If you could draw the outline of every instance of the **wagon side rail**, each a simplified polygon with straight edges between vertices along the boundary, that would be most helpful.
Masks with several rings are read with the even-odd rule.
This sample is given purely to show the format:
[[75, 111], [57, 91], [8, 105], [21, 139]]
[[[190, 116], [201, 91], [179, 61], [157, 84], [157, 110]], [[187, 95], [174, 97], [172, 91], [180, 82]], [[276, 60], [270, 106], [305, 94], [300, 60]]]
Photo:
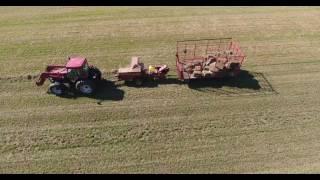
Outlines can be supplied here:
[[230, 43], [229, 49], [233, 51], [236, 54], [234, 55], [229, 57], [231, 61], [234, 60], [238, 61], [241, 65], [242, 64], [246, 56], [242, 50], [238, 42], [232, 41]]
[[[207, 58], [211, 55], [215, 57], [223, 57], [229, 59], [227, 60], [242, 64], [246, 56], [238, 43], [232, 40], [232, 38], [219, 38], [217, 39], [205, 39], [195, 40], [177, 41], [176, 58], [176, 69], [180, 80], [187, 78], [185, 73], [184, 66], [189, 63], [196, 62], [205, 62]], [[228, 50], [230, 54], [225, 54]], [[187, 73], [189, 76], [191, 75]]]
[[217, 39], [205, 39], [193, 40], [177, 41], [177, 47], [176, 51], [180, 62], [186, 60], [199, 59], [203, 57], [229, 49], [232, 41], [232, 38], [219, 38]]

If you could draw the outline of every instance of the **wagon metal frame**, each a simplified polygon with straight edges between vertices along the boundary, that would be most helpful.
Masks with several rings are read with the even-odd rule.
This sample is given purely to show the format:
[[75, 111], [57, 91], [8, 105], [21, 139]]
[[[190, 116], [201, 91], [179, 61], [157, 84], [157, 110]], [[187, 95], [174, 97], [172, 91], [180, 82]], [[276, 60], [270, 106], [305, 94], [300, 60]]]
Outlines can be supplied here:
[[[193, 79], [197, 77], [192, 77], [189, 73], [184, 70], [184, 66], [188, 63], [193, 63], [197, 62], [203, 64], [209, 56], [217, 55], [215, 54], [220, 52], [228, 50], [233, 52], [233, 54], [228, 56], [222, 56], [227, 59], [228, 62], [232, 62], [237, 63], [241, 66], [246, 56], [241, 49], [238, 43], [232, 40], [232, 38], [219, 38], [215, 39], [207, 39], [191, 40], [177, 41], [176, 64], [177, 72], [179, 80], [184, 80]], [[217, 78], [219, 75], [217, 73]]]

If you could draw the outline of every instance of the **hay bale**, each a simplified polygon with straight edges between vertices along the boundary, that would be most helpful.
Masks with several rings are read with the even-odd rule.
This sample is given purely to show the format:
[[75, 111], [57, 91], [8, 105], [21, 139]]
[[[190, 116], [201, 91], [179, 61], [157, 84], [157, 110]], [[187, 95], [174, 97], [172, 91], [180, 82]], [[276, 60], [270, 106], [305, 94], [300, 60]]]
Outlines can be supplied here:
[[228, 62], [228, 59], [224, 57], [221, 57], [217, 59], [217, 62], [220, 63], [224, 64]]
[[231, 62], [227, 62], [225, 65], [226, 68], [229, 69], [230, 69], [230, 66]]
[[201, 77], [202, 75], [202, 71], [193, 71], [193, 74], [191, 74], [195, 77]]
[[207, 59], [204, 64], [206, 65], [204, 66], [207, 66], [216, 61], [217, 60], [213, 57], [211, 57]]
[[194, 68], [194, 71], [202, 71], [202, 67], [200, 65], [196, 65]]
[[210, 67], [211, 66], [208, 65], [204, 66], [203, 70], [210, 71]]
[[189, 68], [194, 66], [194, 64], [190, 63], [188, 63], [184, 65], [185, 68]]
[[209, 77], [214, 73], [212, 72], [207, 70], [203, 70], [205, 71], [202, 71], [203, 76], [205, 77]]
[[186, 71], [185, 72], [189, 73], [190, 74], [194, 73], [193, 72], [193, 69], [189, 68], [184, 70]]
[[184, 71], [190, 73], [190, 75], [193, 71], [194, 67], [194, 65], [190, 63], [186, 63], [188, 64], [184, 65]]
[[216, 62], [213, 63], [209, 65], [209, 70], [212, 72], [218, 72], [219, 70], [216, 66]]
[[216, 64], [215, 62], [215, 67], [221, 70], [225, 67], [225, 64], [221, 62], [217, 62]]

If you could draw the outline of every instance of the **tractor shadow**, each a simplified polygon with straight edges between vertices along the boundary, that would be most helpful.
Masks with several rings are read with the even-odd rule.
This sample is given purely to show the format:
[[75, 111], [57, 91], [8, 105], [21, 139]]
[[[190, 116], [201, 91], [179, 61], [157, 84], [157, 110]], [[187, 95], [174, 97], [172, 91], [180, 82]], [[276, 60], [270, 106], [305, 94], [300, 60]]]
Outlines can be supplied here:
[[263, 73], [257, 72], [250, 72], [243, 69], [240, 74], [236, 77], [229, 77], [213, 79], [199, 79], [191, 80], [187, 83], [182, 82], [178, 80], [176, 76], [172, 77], [170, 76], [166, 79], [155, 81], [149, 80], [144, 83], [142, 87], [147, 88], [152, 88], [157, 87], [161, 84], [165, 85], [170, 84], [187, 85], [191, 89], [201, 92], [214, 92], [218, 95], [232, 95], [255, 94], [278, 94], [274, 89], [271, 84], [264, 75]]
[[75, 99], [79, 97], [85, 97], [98, 100], [97, 104], [101, 104], [102, 101], [109, 101], [107, 100], [115, 101], [119, 101], [123, 99], [124, 95], [124, 91], [120, 89], [118, 89], [116, 85], [111, 81], [104, 79], [102, 79], [97, 85], [97, 87], [96, 92], [92, 95], [84, 95], [74, 90], [72, 90], [68, 91], [65, 95], [59, 97], [66, 98]]

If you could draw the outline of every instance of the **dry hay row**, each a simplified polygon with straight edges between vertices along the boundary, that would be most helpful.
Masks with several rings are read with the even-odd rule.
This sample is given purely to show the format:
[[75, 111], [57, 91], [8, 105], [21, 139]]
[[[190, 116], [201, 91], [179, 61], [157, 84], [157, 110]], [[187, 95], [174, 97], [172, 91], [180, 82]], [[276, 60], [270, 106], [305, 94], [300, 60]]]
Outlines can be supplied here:
[[14, 76], [8, 77], [0, 77], [0, 81], [5, 82], [15, 82], [20, 81], [33, 80], [39, 77], [39, 74], [32, 74], [34, 75], [29, 74], [27, 75]]
[[[176, 128], [172, 129], [170, 125], [162, 126], [161, 130], [155, 128], [147, 125], [138, 125], [123, 127], [121, 131], [117, 131], [109, 134], [107, 139], [98, 135], [102, 132], [110, 132], [108, 131], [103, 131], [107, 128], [114, 129], [110, 127], [105, 127], [87, 128], [87, 132], [85, 138], [84, 136], [80, 137], [73, 133], [71, 139], [80, 142], [80, 145], [67, 146], [67, 140], [65, 140], [65, 135], [61, 135], [57, 132], [60, 135], [54, 135], [59, 139], [51, 139], [48, 143], [47, 138], [40, 138], [44, 132], [39, 132], [33, 135], [38, 137], [41, 141], [45, 140], [46, 147], [42, 146], [41, 150], [45, 150], [49, 145], [50, 147], [54, 146], [53, 149], [60, 149], [80, 147], [87, 147], [88, 145], [85, 143], [81, 143], [81, 142], [90, 141], [87, 139], [91, 139], [93, 143], [90, 146], [98, 146], [106, 144], [123, 142], [124, 143], [129, 143], [132, 138], [141, 140], [142, 141], [149, 141], [151, 136], [158, 136], [159, 133], [166, 136], [170, 136], [174, 137], [178, 134], [180, 134], [184, 136], [186, 132], [195, 131], [200, 135], [204, 135], [216, 138], [235, 136], [240, 136], [253, 134], [257, 130], [262, 133], [281, 131], [288, 129], [286, 128], [281, 128], [265, 130], [262, 131], [251, 126], [255, 124], [249, 124], [250, 128], [248, 130], [248, 124], [241, 126], [245, 132], [243, 133], [234, 132], [226, 134], [219, 133], [217, 129], [213, 135], [211, 132], [214, 124], [210, 123], [208, 127], [208, 123], [196, 123], [197, 127], [188, 126]], [[30, 143], [23, 148], [15, 149], [19, 152], [28, 152], [33, 151], [35, 147], [41, 146], [36, 139], [32, 138], [35, 144], [31, 144]], [[14, 146], [11, 142], [21, 141], [21, 138], [23, 138], [23, 132], [18, 139], [18, 137], [12, 137], [15, 139], [10, 139], [10, 144]], [[3, 146], [2, 150], [6, 151], [10, 149], [14, 148], [8, 144], [9, 146]], [[287, 120], [286, 123], [290, 123], [289, 126], [294, 128], [298, 124], [292, 124], [292, 121]], [[112, 136], [115, 137], [115, 136], [119, 137], [120, 134], [121, 140], [114, 142]], [[75, 131], [84, 131], [84, 128], [76, 128]], [[225, 126], [219, 128], [229, 128], [230, 129], [232, 126], [223, 127]], [[306, 125], [304, 122], [300, 122], [302, 126], [302, 124]], [[281, 123], [281, 127], [285, 124]], [[17, 133], [9, 133], [13, 135]], [[70, 136], [70, 134], [66, 134], [66, 136]], [[50, 143], [51, 140], [55, 142]], [[250, 131], [254, 130], [254, 132]]]
[[[263, 173], [267, 172], [271, 173], [278, 172], [290, 172], [283, 166], [289, 162], [296, 164], [296, 160], [290, 159], [284, 164], [276, 171], [271, 171], [273, 166], [279, 166], [279, 164], [275, 162], [275, 158], [288, 158], [284, 153], [292, 149], [287, 149], [279, 152], [278, 151], [275, 157], [272, 152], [261, 154], [259, 154], [260, 160], [257, 164], [253, 165], [251, 156], [254, 154], [257, 154], [257, 152], [252, 152], [253, 154], [244, 155], [239, 153], [235, 151], [231, 152], [233, 157], [229, 159], [225, 159], [220, 157], [216, 155], [210, 154], [209, 161], [208, 160], [208, 154], [204, 153], [196, 155], [197, 158], [188, 158], [178, 159], [174, 162], [169, 163], [161, 161], [149, 161], [149, 163], [136, 163], [137, 166], [131, 165], [136, 169], [140, 169], [147, 168], [149, 164], [154, 168], [163, 168], [162, 166], [166, 167], [171, 170], [165, 171], [168, 172], [175, 171], [193, 173], [205, 172], [210, 171], [219, 165], [220, 169], [214, 171], [217, 173], [223, 173], [232, 171], [234, 173], [242, 173], [244, 172], [249, 173], [253, 173], [260, 172], [259, 169], [263, 167], [264, 169]], [[314, 154], [307, 158], [303, 158], [303, 162], [311, 160], [317, 162], [320, 160], [315, 160], [316, 154]], [[300, 147], [296, 147], [294, 152], [301, 154], [305, 152], [305, 148]], [[319, 148], [319, 146], [312, 146], [308, 147], [309, 144], [306, 144], [306, 147], [314, 149]], [[283, 143], [282, 146], [289, 146], [289, 143]], [[209, 150], [213, 150], [215, 146], [212, 146]], [[300, 167], [298, 173], [301, 169], [301, 162], [298, 167]], [[120, 168], [117, 166], [113, 168]], [[273, 158], [270, 158], [271, 154]], [[230, 156], [231, 154], [227, 154]], [[247, 169], [250, 168], [250, 170]]]
[[[290, 124], [293, 125], [298, 124], [305, 125], [310, 122], [310, 118], [314, 117], [313, 115], [314, 109], [307, 110], [303, 109], [299, 106], [292, 109], [294, 113], [285, 115], [281, 112], [266, 111], [262, 114], [257, 112], [245, 112], [230, 114], [221, 116], [217, 114], [215, 120], [210, 120], [210, 122], [200, 122], [192, 117], [196, 115], [194, 114], [191, 116], [180, 110], [177, 111], [177, 117], [172, 117], [171, 125], [176, 124], [183, 122], [187, 122], [191, 124], [195, 124], [199, 125], [204, 124], [203, 128], [204, 127], [209, 127], [214, 126], [220, 128], [230, 128], [234, 126], [239, 127], [244, 127], [248, 128], [248, 125], [252, 126], [261, 125], [261, 123], [266, 126], [271, 126], [275, 123], [282, 126]], [[85, 121], [80, 122], [75, 124], [64, 126], [59, 125], [40, 126], [46, 130], [60, 129], [59, 130], [65, 129], [84, 128], [99, 128], [103, 127], [118, 128], [130, 126], [150, 126], [151, 124], [154, 126], [160, 125], [164, 125], [162, 120], [166, 117], [163, 112], [169, 112], [172, 107], [167, 108], [151, 108], [151, 110], [156, 109], [158, 113], [151, 113], [153, 114], [158, 114], [155, 116], [157, 120], [153, 120], [151, 121], [147, 118], [142, 118], [142, 119], [138, 116], [134, 117], [134, 118], [121, 115], [119, 116], [117, 121], [106, 121], [107, 117], [101, 116], [96, 118], [95, 121], [90, 123], [90, 125]], [[29, 128], [25, 129], [7, 127], [5, 128], [1, 128], [2, 133], [13, 133], [30, 131], [39, 130], [38, 127]], [[197, 115], [201, 114], [203, 107], [193, 106], [188, 111], [197, 112], [196, 116], [204, 119], [211, 118], [207, 115]], [[234, 123], [228, 125], [228, 122], [221, 121], [221, 119], [231, 119]], [[278, 119], [281, 115], [281, 117], [285, 116], [287, 120], [278, 121]], [[125, 125], [124, 122], [129, 118], [131, 118], [131, 123]], [[265, 117], [260, 120], [253, 117]], [[185, 109], [180, 104], [179, 109]], [[247, 117], [245, 120], [241, 120], [242, 117]], [[150, 112], [145, 115], [149, 117]], [[272, 116], [267, 116], [272, 112]], [[250, 117], [246, 116], [250, 113]], [[304, 116], [304, 119], [299, 117]], [[32, 119], [34, 117], [28, 117]], [[244, 126], [240, 125], [244, 123]]]
[[[294, 62], [288, 62], [278, 63], [262, 64], [250, 64], [248, 65], [244, 64], [243, 67], [260, 67], [264, 66], [262, 67], [269, 66], [274, 66], [289, 65], [307, 64], [316, 64], [320, 63], [320, 61], [318, 60], [314, 60], [316, 61], [310, 61]], [[310, 56], [310, 59], [314, 59], [313, 57], [311, 58]]]
[[[47, 138], [46, 131], [34, 133], [33, 132], [32, 137], [27, 137], [22, 133], [17, 137], [15, 133], [10, 133], [12, 138], [8, 138], [2, 142], [3, 145], [1, 149], [1, 153], [8, 152], [31, 152], [36, 150], [59, 149], [65, 149], [67, 148], [100, 146], [108, 144], [125, 143], [135, 142], [131, 139], [136, 139], [139, 141], [150, 142], [152, 137], [152, 142], [163, 142], [163, 140], [160, 136], [166, 136], [166, 142], [180, 139], [184, 139], [189, 136], [189, 138], [198, 138], [193, 134], [189, 135], [189, 132], [197, 132], [198, 136], [203, 136], [215, 138], [220, 138], [246, 136], [254, 134], [258, 132], [261, 133], [270, 133], [288, 130], [288, 124], [284, 129], [283, 127], [264, 130], [259, 130], [254, 127], [248, 128], [248, 125], [244, 124], [241, 128], [241, 131], [237, 130], [230, 131], [229, 133], [221, 133], [224, 131], [217, 129], [226, 128], [231, 129], [233, 126], [221, 127], [219, 128], [207, 123], [197, 123], [196, 127], [184, 126], [177, 128], [173, 128], [169, 125], [160, 127], [161, 129], [149, 126], [143, 126], [139, 125], [122, 127], [120, 131], [112, 131], [112, 127], [82, 128], [70, 129], [72, 133], [61, 134], [61, 132], [57, 131]], [[297, 124], [292, 124], [290, 127], [294, 128]], [[87, 132], [84, 136], [80, 132]], [[25, 139], [29, 143], [22, 143]], [[216, 129], [213, 133], [212, 128]], [[180, 137], [176, 135], [180, 133]], [[17, 144], [19, 144], [19, 148], [17, 148]], [[110, 132], [108, 133], [101, 133], [103, 132]], [[5, 135], [8, 137], [9, 134]], [[111, 130], [106, 130], [106, 128]]]
[[[0, 77], [0, 81], [3, 82], [15, 82], [30, 81], [38, 79], [40, 76], [40, 74], [28, 74], [28, 75], [12, 76], [4, 77]], [[112, 71], [108, 72], [102, 72], [102, 76], [112, 77], [113, 73]]]
[[[161, 122], [160, 119], [164, 118], [165, 112], [170, 112], [170, 109], [172, 109], [172, 106], [164, 107], [160, 107], [156, 106], [158, 107], [154, 107], [149, 110], [155, 113], [150, 113], [146, 112], [145, 116], [149, 117], [150, 116], [155, 117], [159, 120], [154, 121], [150, 121], [149, 118], [145, 118], [141, 119], [139, 114], [141, 114], [141, 110], [134, 113], [139, 115], [134, 115], [127, 117], [124, 113], [116, 111], [116, 114], [119, 114], [117, 122], [114, 121], [106, 123], [102, 123], [109, 117], [104, 116], [100, 116], [95, 118], [94, 122], [99, 122], [99, 127], [104, 126], [116, 127], [125, 125], [123, 123], [129, 118], [133, 118], [131, 122], [134, 124], [139, 123], [142, 125], [147, 125], [142, 122], [147, 122], [155, 124], [162, 124], [162, 120]], [[309, 116], [302, 119], [300, 117], [299, 123], [305, 123], [310, 122], [310, 117], [314, 117], [312, 115], [315, 109], [306, 110], [299, 107], [301, 106], [297, 106], [293, 112], [296, 112], [289, 115], [284, 115], [292, 120], [284, 121], [278, 121], [279, 116], [284, 116], [282, 112], [277, 113], [273, 111], [268, 112], [266, 111], [262, 114], [252, 112], [249, 114], [253, 117], [257, 117], [258, 116], [268, 118], [268, 119], [261, 120], [262, 122], [259, 119], [253, 118], [246, 119], [251, 122], [249, 123], [251, 124], [259, 120], [257, 123], [262, 123], [266, 125], [273, 122], [279, 123], [283, 125], [287, 123], [293, 123], [292, 118], [296, 118], [300, 116]], [[171, 122], [180, 122], [180, 118], [184, 119], [183, 122], [193, 123], [192, 119], [193, 115], [185, 112], [186, 111], [181, 110], [186, 108], [182, 105], [173, 105], [178, 109], [176, 110], [178, 117], [173, 117]], [[217, 116], [215, 117], [218, 119], [224, 118], [228, 119], [232, 119], [236, 122], [240, 121], [242, 116], [246, 116], [244, 111], [241, 113], [236, 113], [231, 115]], [[66, 128], [83, 128], [87, 127], [93, 128], [97, 125], [92, 124], [88, 125], [82, 122], [88, 122], [83, 120], [81, 123], [77, 123], [78, 125], [74, 124], [70, 126], [59, 127], [59, 126], [53, 128], [63, 129]], [[188, 111], [193, 112], [202, 112], [206, 106], [213, 106], [209, 104], [201, 107], [196, 105], [188, 108]], [[5, 128], [2, 128], [1, 132], [15, 132], [26, 131], [26, 129], [19, 129], [13, 128], [12, 130], [10, 126]], [[40, 126], [43, 128], [47, 129], [51, 129], [54, 127], [48, 127]], [[35, 118], [31, 116], [25, 120], [29, 119], [31, 120]], [[202, 101], [198, 103], [206, 104], [206, 101]], [[136, 118], [140, 118], [139, 121], [133, 120]], [[210, 123], [218, 123], [211, 120]], [[209, 118], [204, 115], [203, 119]], [[105, 112], [105, 107], [101, 111]], [[190, 118], [192, 118], [187, 121], [184, 120]], [[272, 116], [268, 117], [269, 114], [272, 114]], [[156, 112], [152, 111], [156, 108]], [[33, 129], [38, 131], [38, 128]], [[198, 113], [195, 115], [198, 117]], [[221, 120], [220, 124], [223, 122]], [[83, 117], [84, 119], [87, 117]], [[30, 128], [27, 129], [30, 130]]]
[[[162, 144], [160, 146], [165, 145], [165, 144]], [[158, 150], [153, 148], [153, 150]], [[191, 149], [191, 148], [187, 148], [187, 149]], [[192, 147], [192, 149], [194, 148], [191, 146], [190, 147]], [[157, 143], [158, 146], [159, 144]], [[163, 148], [161, 148], [162, 150]], [[167, 144], [167, 143], [166, 143]], [[158, 152], [158, 151], [157, 152]]]
[[[216, 129], [215, 134], [211, 134], [216, 137], [227, 136], [234, 136], [234, 133], [227, 135], [219, 133], [218, 129], [232, 128], [234, 126], [224, 126], [214, 125], [210, 123], [208, 128], [208, 123], [196, 123], [197, 127], [190, 127], [190, 126], [171, 129], [169, 125], [162, 127], [160, 131], [158, 128], [142, 125], [132, 125], [121, 128], [121, 132], [113, 132], [110, 134], [108, 134], [108, 138], [113, 133], [116, 137], [118, 133], [124, 133], [129, 136], [124, 135], [124, 137], [129, 137], [132, 135], [136, 137], [140, 138], [146, 135], [159, 135], [159, 133], [167, 136], [174, 133], [176, 136], [179, 130], [181, 134], [192, 131], [196, 131], [202, 134], [204, 133], [210, 135], [212, 127]], [[81, 128], [77, 127], [76, 129], [72, 128], [68, 130], [83, 131], [87, 131], [95, 134], [99, 133], [104, 132], [105, 128], [113, 129], [110, 127], [104, 127], [98, 126], [100, 127]], [[262, 131], [256, 128], [257, 124], [244, 124], [241, 126], [236, 126], [242, 128], [243, 130], [248, 131], [252, 130], [262, 132], [267, 132], [266, 130]], [[24, 138], [23, 132], [20, 132], [20, 138], [15, 136], [16, 132], [7, 134], [6, 132], [7, 136], [10, 134], [14, 136], [6, 141], [11, 143], [14, 141], [13, 138], [17, 141], [22, 138]], [[298, 124], [292, 124], [291, 120], [286, 122], [290, 124], [285, 125], [287, 126], [294, 127]], [[41, 134], [45, 133], [43, 130], [33, 135], [39, 137], [39, 133]], [[267, 131], [270, 131], [284, 130], [288, 128], [281, 129], [271, 129]], [[60, 135], [59, 131], [53, 130], [53, 131]], [[80, 137], [73, 136], [77, 134], [73, 134], [72, 137], [78, 138]], [[306, 125], [305, 123], [301, 122], [300, 125]], [[88, 136], [84, 137], [84, 139], [91, 138]], [[281, 127], [286, 124], [281, 123]], [[250, 132], [245, 133], [250, 135]], [[264, 124], [265, 127], [269, 125]], [[252, 128], [248, 128], [249, 125]], [[109, 130], [105, 132], [110, 132]], [[63, 135], [59, 137], [64, 137]]]
[[[278, 71], [276, 72], [268, 73], [268, 76], [276, 76], [289, 75], [293, 75], [297, 74], [297, 72], [289, 71]], [[301, 73], [300, 71], [300, 74], [310, 74], [319, 73], [319, 70], [308, 70], [308, 71]]]

